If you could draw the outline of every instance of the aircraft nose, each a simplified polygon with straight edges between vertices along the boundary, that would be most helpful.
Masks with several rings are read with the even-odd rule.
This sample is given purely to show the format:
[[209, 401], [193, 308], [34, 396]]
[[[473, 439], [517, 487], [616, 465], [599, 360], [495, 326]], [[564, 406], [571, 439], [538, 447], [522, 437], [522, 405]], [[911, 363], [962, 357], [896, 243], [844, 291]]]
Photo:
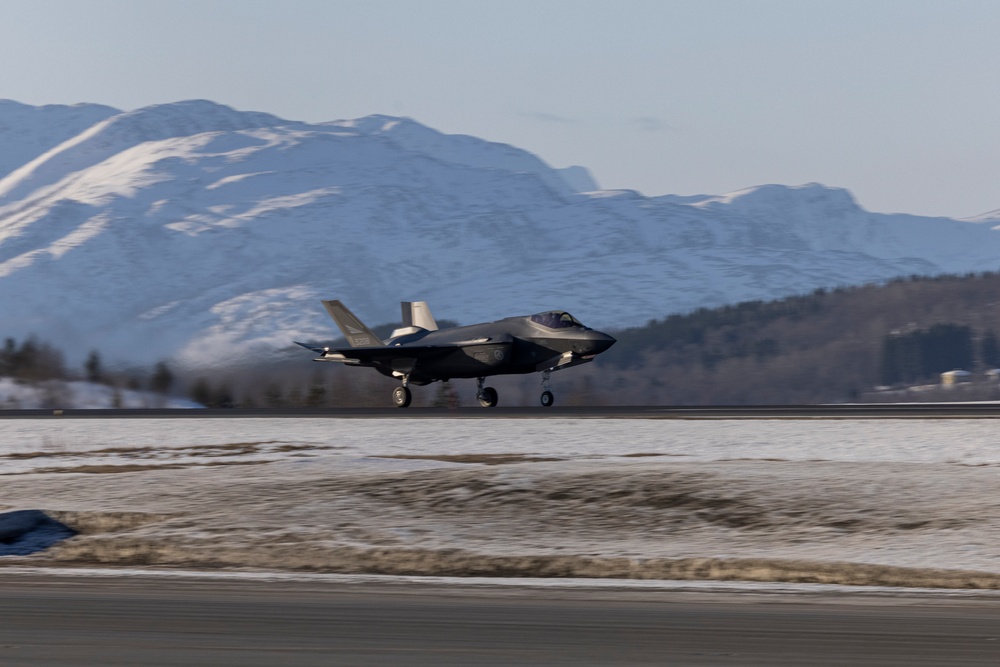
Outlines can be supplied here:
[[584, 342], [586, 349], [579, 351], [583, 354], [588, 355], [594, 355], [602, 353], [611, 347], [617, 340], [613, 337], [600, 331], [588, 331]]

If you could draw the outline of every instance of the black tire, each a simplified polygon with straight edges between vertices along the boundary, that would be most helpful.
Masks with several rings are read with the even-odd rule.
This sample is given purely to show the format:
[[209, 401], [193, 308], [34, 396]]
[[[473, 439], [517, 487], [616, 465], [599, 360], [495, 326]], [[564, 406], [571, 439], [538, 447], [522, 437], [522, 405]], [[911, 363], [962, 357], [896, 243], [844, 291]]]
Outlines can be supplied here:
[[484, 407], [495, 407], [498, 403], [498, 393], [493, 387], [484, 387], [478, 401]]
[[554, 397], [551, 391], [545, 390], [541, 395], [540, 402], [543, 407], [551, 407], [554, 401]]
[[398, 386], [393, 390], [392, 397], [393, 403], [396, 407], [403, 408], [407, 407], [410, 405], [412, 398], [412, 394], [407, 387]]

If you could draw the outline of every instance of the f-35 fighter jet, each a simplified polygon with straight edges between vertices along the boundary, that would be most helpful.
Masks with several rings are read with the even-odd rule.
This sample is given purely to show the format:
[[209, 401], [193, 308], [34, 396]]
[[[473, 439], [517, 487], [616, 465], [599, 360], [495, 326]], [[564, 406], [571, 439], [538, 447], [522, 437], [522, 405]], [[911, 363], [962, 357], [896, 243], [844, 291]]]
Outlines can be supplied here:
[[566, 311], [550, 311], [529, 316], [511, 317], [493, 322], [443, 329], [439, 329], [425, 302], [402, 302], [403, 327], [392, 332], [388, 341], [382, 341], [339, 300], [321, 301], [344, 335], [350, 348], [332, 348], [296, 343], [320, 355], [315, 360], [374, 368], [384, 375], [398, 378], [401, 383], [391, 394], [396, 407], [409, 407], [412, 397], [409, 384], [421, 385], [457, 378], [477, 378], [477, 398], [483, 407], [495, 407], [499, 401], [495, 388], [484, 386], [485, 378], [493, 375], [543, 372], [541, 404], [547, 407], [553, 405], [554, 397], [549, 388], [550, 372], [589, 362], [616, 342], [613, 337], [586, 327]]

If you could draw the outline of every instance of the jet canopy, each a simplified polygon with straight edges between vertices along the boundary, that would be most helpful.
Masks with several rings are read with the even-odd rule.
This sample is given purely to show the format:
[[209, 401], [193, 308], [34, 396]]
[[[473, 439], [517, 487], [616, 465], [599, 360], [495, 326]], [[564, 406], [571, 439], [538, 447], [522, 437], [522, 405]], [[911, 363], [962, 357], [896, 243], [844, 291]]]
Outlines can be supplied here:
[[567, 312], [561, 311], [549, 311], [529, 316], [531, 321], [548, 328], [553, 329], [561, 329], [574, 327], [585, 328], [583, 324]]

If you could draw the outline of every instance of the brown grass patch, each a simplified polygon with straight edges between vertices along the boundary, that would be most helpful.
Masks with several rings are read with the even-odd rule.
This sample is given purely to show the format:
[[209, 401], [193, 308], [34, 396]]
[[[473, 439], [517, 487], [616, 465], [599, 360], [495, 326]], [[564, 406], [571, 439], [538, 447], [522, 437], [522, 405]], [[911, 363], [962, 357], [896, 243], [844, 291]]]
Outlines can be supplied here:
[[52, 518], [65, 524], [78, 531], [82, 535], [109, 533], [127, 530], [148, 524], [167, 520], [181, 515], [167, 514], [154, 514], [138, 512], [106, 512], [45, 510], [46, 514]]
[[561, 461], [561, 458], [521, 454], [460, 454], [458, 455], [392, 455], [374, 456], [374, 458], [414, 460], [428, 460], [444, 462], [495, 465], [528, 462], [542, 462]]
[[283, 453], [316, 450], [325, 450], [344, 449], [344, 447], [328, 445], [302, 445], [286, 444], [275, 448], [274, 451]]
[[273, 460], [252, 460], [250, 461], [215, 461], [204, 463], [192, 463], [186, 464], [174, 463], [152, 464], [134, 464], [112, 465], [105, 464], [95, 465], [83, 465], [71, 467], [49, 468], [44, 468], [18, 473], [10, 473], [16, 475], [43, 473], [74, 473], [97, 474], [126, 473], [168, 469], [182, 469], [204, 467], [251, 465], [258, 465], [277, 462]]
[[253, 465], [260, 465], [278, 462], [277, 460], [268, 460], [260, 459], [262, 460], [242, 461], [215, 461], [204, 463], [199, 463], [193, 464], [188, 467], [209, 467], [230, 466]]
[[63, 455], [62, 456], [68, 455], [67, 453], [59, 452], [60, 453], [42, 452], [29, 452], [25, 453], [13, 453], [5, 455], [2, 458], [13, 460], [28, 460], [38, 458]]
[[29, 564], [140, 566], [150, 565], [198, 569], [258, 568], [285, 571], [424, 576], [583, 578], [606, 578], [648, 580], [780, 582], [870, 586], [1000, 590], [1000, 575], [988, 572], [902, 567], [858, 563], [752, 558], [661, 558], [643, 559], [570, 555], [524, 555], [494, 556], [455, 549], [435, 550], [355, 547], [345, 546], [326, 547], [307, 543], [258, 544], [239, 547], [210, 541], [189, 543], [124, 536], [75, 537], [51, 548], [44, 556], [34, 558]]
[[161, 464], [157, 465], [147, 464], [126, 464], [124, 465], [83, 465], [71, 467], [51, 468], [43, 468], [20, 474], [43, 473], [78, 473], [99, 474], [120, 473], [137, 472], [162, 469], [172, 469], [189, 467], [181, 464]]
[[[96, 456], [116, 455], [125, 458], [150, 458], [149, 454], [159, 454], [176, 457], [185, 455], [210, 457], [237, 456], [257, 454], [264, 445], [277, 444], [278, 441], [259, 441], [257, 442], [240, 442], [215, 445], [194, 445], [179, 447], [166, 446], [162, 447], [147, 446], [137, 447], [111, 447], [95, 450], [73, 451], [48, 451], [16, 452], [0, 456], [9, 460], [29, 460], [39, 458], [66, 458], [70, 457], [81, 458]], [[334, 447], [285, 444], [275, 449], [280, 452], [287, 452], [312, 449], [329, 449]]]

